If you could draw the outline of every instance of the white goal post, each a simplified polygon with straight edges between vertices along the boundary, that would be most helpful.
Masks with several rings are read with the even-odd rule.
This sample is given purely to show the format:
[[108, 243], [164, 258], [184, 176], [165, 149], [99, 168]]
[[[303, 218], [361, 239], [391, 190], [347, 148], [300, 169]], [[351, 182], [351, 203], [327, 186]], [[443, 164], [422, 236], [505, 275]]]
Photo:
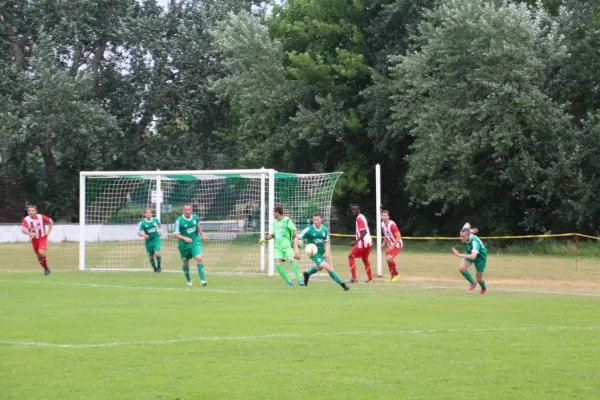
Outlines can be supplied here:
[[383, 276], [382, 265], [383, 258], [382, 249], [382, 239], [381, 216], [381, 212], [382, 208], [381, 201], [381, 173], [380, 164], [376, 164], [375, 176], [376, 186], [376, 229], [377, 235], [376, 239], [377, 251], [377, 276]]
[[[270, 240], [268, 246], [260, 246], [257, 242], [268, 234], [274, 218], [272, 210], [277, 205], [281, 205], [300, 230], [309, 225], [313, 212], [322, 212], [325, 224], [329, 229], [331, 218], [331, 202], [334, 188], [341, 172], [318, 174], [291, 174], [263, 168], [246, 170], [166, 171], [86, 171], [80, 173], [79, 236], [79, 270], [151, 270], [143, 239], [137, 235], [138, 227], [144, 209], [150, 208], [161, 223], [161, 257], [163, 270], [181, 271], [181, 263], [177, 248], [177, 241], [172, 234], [175, 219], [180, 215], [184, 204], [191, 204], [194, 212], [200, 218], [203, 229], [210, 241], [202, 247], [207, 273], [252, 273], [274, 275], [274, 243]], [[302, 254], [301, 264], [309, 265], [310, 261]]]

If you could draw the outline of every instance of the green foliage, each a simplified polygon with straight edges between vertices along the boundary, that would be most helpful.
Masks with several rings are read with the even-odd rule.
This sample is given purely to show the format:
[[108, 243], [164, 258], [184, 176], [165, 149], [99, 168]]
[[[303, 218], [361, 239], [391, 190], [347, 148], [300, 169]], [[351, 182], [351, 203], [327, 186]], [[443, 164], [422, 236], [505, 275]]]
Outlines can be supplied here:
[[526, 6], [510, 5], [495, 6], [486, 1], [470, 1], [453, 0], [428, 13], [419, 27], [420, 34], [416, 41], [417, 51], [394, 58], [393, 130], [408, 128], [415, 141], [412, 146], [406, 178], [415, 206], [437, 203], [441, 214], [466, 204], [477, 210], [481, 218], [490, 221], [502, 221], [505, 211], [521, 212], [519, 223], [527, 230], [544, 230], [550, 228], [553, 190], [552, 183], [560, 177], [552, 176], [552, 166], [560, 160], [559, 144], [570, 140], [572, 127], [564, 110], [544, 93], [544, 63], [549, 53], [559, 58], [565, 51], [553, 26], [545, 27], [543, 11], [534, 16]]
[[482, 0], [291, 0], [261, 9], [254, 0], [177, 0], [161, 7], [157, 1], [105, 0], [34, 0], [26, 2], [0, 0], [0, 139], [0, 219], [19, 212], [25, 200], [42, 204], [46, 213], [68, 216], [77, 212], [77, 173], [83, 169], [191, 169], [267, 167], [296, 172], [344, 171], [334, 202], [342, 219], [350, 202], [362, 203], [369, 217], [374, 218], [374, 163], [381, 163], [384, 184], [383, 203], [407, 233], [448, 234], [467, 218], [490, 233], [579, 230], [595, 234], [600, 216], [596, 154], [600, 149], [598, 129], [600, 102], [600, 43], [597, 1], [555, 0], [486, 1]]

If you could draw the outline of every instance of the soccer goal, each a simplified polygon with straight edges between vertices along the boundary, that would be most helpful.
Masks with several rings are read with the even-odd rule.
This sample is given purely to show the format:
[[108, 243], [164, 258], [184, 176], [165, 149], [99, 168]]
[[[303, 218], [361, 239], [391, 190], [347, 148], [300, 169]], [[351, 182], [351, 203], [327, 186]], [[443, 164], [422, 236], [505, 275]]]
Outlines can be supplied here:
[[[299, 174], [281, 173], [271, 169], [251, 170], [185, 171], [146, 171], [80, 172], [80, 222], [79, 270], [151, 270], [145, 251], [143, 238], [136, 235], [144, 209], [150, 208], [162, 224], [162, 270], [181, 271], [181, 262], [177, 248], [177, 240], [173, 236], [174, 221], [181, 215], [185, 204], [192, 205], [194, 213], [200, 218], [204, 233], [209, 237], [209, 243], [203, 243], [203, 257], [207, 272], [235, 274], [274, 274], [273, 240], [263, 247], [257, 243], [268, 234], [274, 217], [272, 210], [277, 205], [283, 206], [286, 215], [290, 216], [300, 230], [309, 225], [314, 212], [322, 212], [325, 224], [329, 229], [331, 218], [331, 202], [334, 188], [341, 172], [321, 174]], [[302, 253], [301, 266], [308, 268], [311, 261]]]

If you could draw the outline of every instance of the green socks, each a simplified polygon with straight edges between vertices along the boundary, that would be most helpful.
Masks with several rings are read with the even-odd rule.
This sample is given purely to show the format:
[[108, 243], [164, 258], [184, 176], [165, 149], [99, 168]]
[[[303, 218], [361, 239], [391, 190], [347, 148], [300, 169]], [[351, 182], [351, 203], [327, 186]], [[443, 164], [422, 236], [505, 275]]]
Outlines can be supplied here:
[[[205, 279], [204, 264], [197, 264], [197, 267], [200, 278], [203, 282]], [[189, 266], [185, 266], [185, 265], [182, 267], [187, 281], [191, 281], [190, 272]]]
[[154, 258], [151, 258], [150, 261], [150, 263], [153, 269], [156, 271], [157, 269], [156, 263]]
[[162, 257], [158, 256], [156, 257], [157, 267], [157, 268], [161, 268], [161, 258]]
[[291, 265], [293, 273], [297, 279], [298, 282], [304, 281], [303, 280], [302, 274], [301, 276], [297, 263], [298, 262], [293, 261], [295, 262], [291, 262]]
[[275, 266], [281, 276], [287, 283], [291, 283], [291, 280], [288, 275], [286, 270], [285, 269], [282, 265], [278, 263]]
[[329, 273], [330, 278], [340, 285], [344, 284], [343, 283], [343, 282], [335, 271], [333, 271]]
[[485, 290], [487, 289], [487, 287], [485, 281], [482, 279], [479, 283], [480, 287]]
[[[339, 276], [335, 271], [333, 271], [329, 273], [330, 278], [340, 285], [344, 284], [343, 283], [342, 279]], [[314, 266], [306, 273], [310, 276], [318, 272], [316, 266]]]
[[476, 282], [473, 278], [469, 271], [464, 271], [466, 272], [461, 272], [461, 273], [466, 280], [469, 281], [472, 285], [475, 284], [476, 284]]

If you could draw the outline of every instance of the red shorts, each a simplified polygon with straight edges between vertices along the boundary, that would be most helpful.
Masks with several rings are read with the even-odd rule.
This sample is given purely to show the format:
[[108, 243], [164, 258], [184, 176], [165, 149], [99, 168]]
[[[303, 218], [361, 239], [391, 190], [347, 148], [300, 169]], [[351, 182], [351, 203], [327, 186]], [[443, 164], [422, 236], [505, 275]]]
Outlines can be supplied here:
[[359, 258], [363, 259], [364, 258], [368, 258], [371, 251], [372, 247], [359, 248], [355, 245], [350, 252], [350, 256], [355, 258]]
[[45, 237], [37, 238], [32, 238], [31, 241], [33, 249], [36, 254], [41, 250], [46, 250], [47, 248], [47, 236], [43, 236]]
[[386, 250], [386, 256], [391, 256], [394, 258], [402, 251], [402, 247], [396, 247], [391, 250]]

